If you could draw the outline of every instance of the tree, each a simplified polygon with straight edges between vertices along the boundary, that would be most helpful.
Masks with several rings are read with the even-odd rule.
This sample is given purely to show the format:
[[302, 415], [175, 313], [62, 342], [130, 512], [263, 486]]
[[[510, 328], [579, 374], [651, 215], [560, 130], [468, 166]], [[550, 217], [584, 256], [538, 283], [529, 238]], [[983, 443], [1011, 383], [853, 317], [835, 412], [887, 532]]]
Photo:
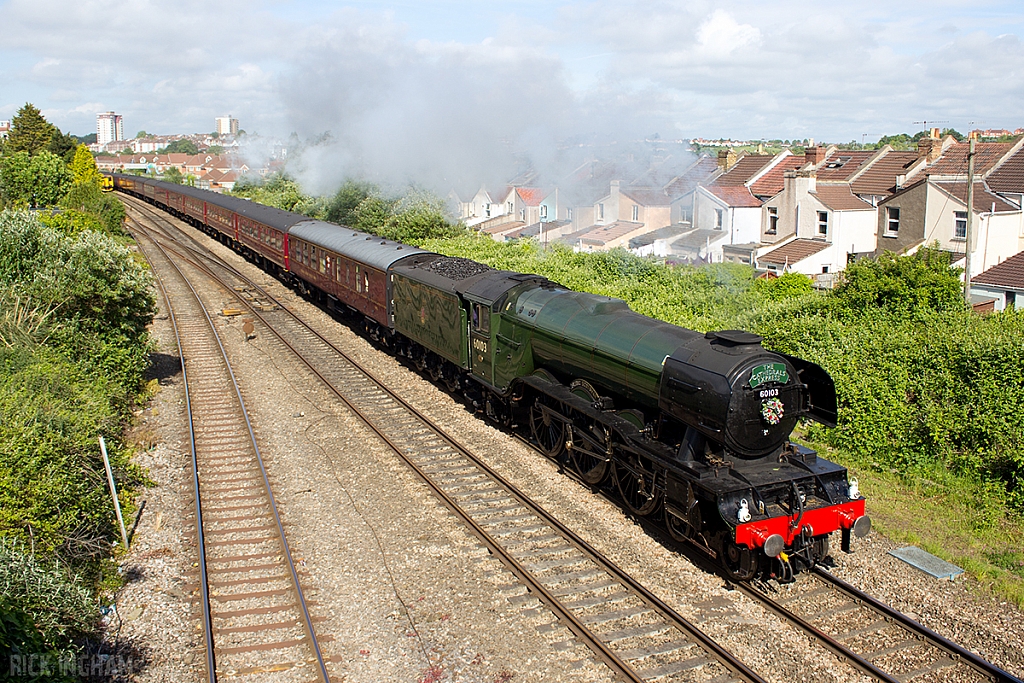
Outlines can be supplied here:
[[942, 130], [941, 136], [944, 137], [950, 135], [959, 142], [961, 142], [965, 139], [963, 135], [954, 129], [952, 128], [946, 128]]
[[183, 153], [193, 155], [198, 154], [198, 148], [195, 143], [187, 139], [180, 139], [172, 142], [157, 152], [162, 154]]
[[212, 155], [219, 155], [223, 153], [224, 149], [222, 146], [217, 145], [213, 145], [208, 148], [206, 152]]
[[326, 220], [343, 225], [355, 225], [357, 221], [356, 210], [360, 203], [376, 191], [376, 187], [369, 183], [347, 180], [333, 197], [328, 206]]
[[98, 188], [102, 186], [101, 176], [97, 168], [93, 155], [85, 145], [79, 145], [76, 149], [73, 159], [70, 166], [75, 184], [93, 184]]
[[136, 135], [135, 137], [136, 139], [140, 139], [148, 137], [149, 134], [144, 130], [140, 130]]
[[72, 186], [73, 176], [62, 159], [45, 150], [32, 157], [28, 152], [23, 150], [0, 159], [0, 193], [10, 202], [16, 205], [38, 207], [56, 206]]
[[30, 103], [26, 103], [12, 119], [6, 147], [6, 153], [11, 154], [24, 151], [30, 155], [34, 155], [47, 149], [55, 135], [59, 135], [59, 131], [43, 117], [40, 111]]
[[76, 137], [72, 135], [62, 133], [58, 128], [54, 127], [54, 132], [48, 145], [46, 150], [61, 158], [70, 165], [79, 143]]
[[163, 177], [164, 181], [176, 184], [183, 184], [183, 176], [179, 168], [175, 166], [171, 166], [164, 172]]
[[864, 313], [874, 309], [883, 309], [900, 316], [907, 316], [926, 311], [960, 311], [964, 306], [960, 276], [963, 269], [951, 268], [951, 256], [935, 247], [923, 247], [913, 255], [902, 257], [886, 251], [877, 259], [860, 259], [846, 269], [841, 283], [832, 292], [840, 308], [857, 313]]

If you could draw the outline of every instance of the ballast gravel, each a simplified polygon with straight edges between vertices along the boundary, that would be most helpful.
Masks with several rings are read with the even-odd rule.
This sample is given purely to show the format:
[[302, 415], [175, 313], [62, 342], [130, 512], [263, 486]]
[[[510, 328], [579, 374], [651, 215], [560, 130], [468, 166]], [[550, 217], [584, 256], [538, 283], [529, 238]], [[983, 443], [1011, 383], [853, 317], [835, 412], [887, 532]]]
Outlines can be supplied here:
[[[479, 543], [384, 444], [257, 324], [254, 338], [246, 340], [243, 316], [216, 319], [240, 381], [305, 591], [334, 681], [611, 681], [610, 673]], [[865, 679], [686, 556], [667, 547], [604, 496], [592, 493], [534, 450], [473, 414], [467, 407], [222, 246], [199, 236], [212, 250], [253, 279], [420, 410], [683, 615], [770, 681], [859, 681]], [[133, 674], [136, 681], [191, 681], [202, 677], [202, 640], [195, 615], [194, 537], [185, 415], [180, 400], [180, 376], [165, 372], [162, 388], [135, 428], [149, 430], [156, 445], [138, 457], [158, 484], [145, 492], [146, 505], [124, 566], [134, 577], [119, 594], [118, 614], [136, 617], [121, 624], [121, 637], [146, 650], [149, 662]], [[836, 548], [834, 573], [1018, 676], [1024, 673], [1024, 622], [1020, 609], [982, 596], [970, 579], [936, 581], [886, 554], [895, 545], [875, 532], [847, 556]], [[205, 287], [202, 293], [213, 309], [238, 307], [237, 292]], [[164, 354], [174, 354], [162, 319], [152, 327]]]

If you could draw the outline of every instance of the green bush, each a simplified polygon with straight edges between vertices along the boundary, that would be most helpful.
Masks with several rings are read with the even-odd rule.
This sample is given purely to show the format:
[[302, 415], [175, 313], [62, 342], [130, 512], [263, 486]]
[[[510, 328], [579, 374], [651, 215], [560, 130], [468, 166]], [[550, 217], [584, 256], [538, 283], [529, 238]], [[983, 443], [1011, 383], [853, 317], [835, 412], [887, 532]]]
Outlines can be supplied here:
[[[13, 656], [22, 655], [48, 656], [53, 662], [76, 655], [75, 640], [93, 629], [98, 616], [97, 606], [88, 587], [83, 584], [80, 578], [70, 573], [58, 563], [42, 561], [22, 544], [0, 537], [0, 655], [8, 671]], [[56, 671], [35, 680], [71, 680], [71, 676], [61, 679]]]

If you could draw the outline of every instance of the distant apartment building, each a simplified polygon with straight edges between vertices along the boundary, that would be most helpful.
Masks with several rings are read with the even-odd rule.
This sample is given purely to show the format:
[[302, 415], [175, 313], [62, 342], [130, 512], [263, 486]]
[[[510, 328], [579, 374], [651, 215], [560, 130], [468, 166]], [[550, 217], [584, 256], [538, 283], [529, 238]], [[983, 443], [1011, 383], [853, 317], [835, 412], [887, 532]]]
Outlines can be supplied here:
[[97, 114], [97, 145], [104, 145], [111, 142], [124, 140], [122, 121], [122, 116], [113, 112], [105, 112]]
[[237, 135], [239, 128], [239, 121], [229, 115], [228, 116], [216, 118], [216, 132], [220, 135], [228, 135], [233, 136]]
[[7, 137], [10, 131], [11, 123], [9, 120], [0, 120], [0, 139], [3, 139]]

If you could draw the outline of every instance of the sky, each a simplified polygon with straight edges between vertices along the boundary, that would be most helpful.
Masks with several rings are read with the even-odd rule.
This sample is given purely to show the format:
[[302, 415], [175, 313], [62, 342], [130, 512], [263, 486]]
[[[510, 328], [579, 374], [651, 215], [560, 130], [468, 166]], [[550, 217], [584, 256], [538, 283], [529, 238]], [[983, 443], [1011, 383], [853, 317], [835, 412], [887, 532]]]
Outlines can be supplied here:
[[923, 129], [922, 121], [959, 129], [1024, 127], [1024, 3], [948, 0], [886, 2], [642, 0], [544, 1], [537, 0], [405, 2], [282, 0], [128, 0], [0, 0], [0, 119], [9, 119], [28, 101], [64, 131], [82, 135], [95, 131], [95, 113], [112, 109], [124, 116], [125, 135], [213, 131], [215, 116], [233, 115], [245, 131], [267, 137], [315, 139], [324, 143], [302, 159], [308, 169], [334, 168], [313, 181], [328, 185], [350, 169], [367, 166], [416, 176], [488, 175], [514, 150], [530, 149], [538, 156], [568, 140], [660, 138], [811, 139], [828, 142], [875, 141], [882, 135]]

